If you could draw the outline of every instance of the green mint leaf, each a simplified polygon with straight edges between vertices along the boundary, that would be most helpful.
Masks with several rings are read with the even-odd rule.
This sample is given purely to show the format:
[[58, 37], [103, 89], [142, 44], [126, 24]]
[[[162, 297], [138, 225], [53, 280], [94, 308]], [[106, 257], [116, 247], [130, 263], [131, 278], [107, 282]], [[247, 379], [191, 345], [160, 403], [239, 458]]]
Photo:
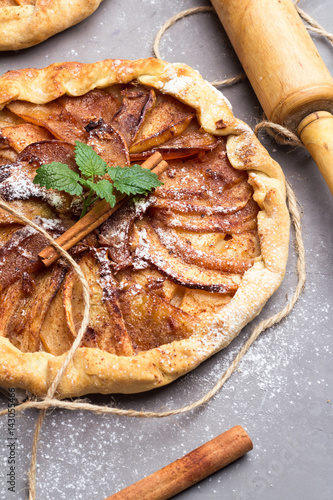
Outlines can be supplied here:
[[115, 188], [122, 193], [129, 195], [146, 194], [151, 190], [163, 184], [159, 180], [157, 175], [148, 169], [143, 168], [139, 165], [136, 164], [131, 167], [119, 167], [119, 166], [112, 168], [108, 167], [107, 172], [113, 181]]
[[75, 141], [75, 160], [81, 172], [85, 177], [102, 176], [106, 173], [107, 164], [93, 149], [92, 147], [86, 144], [79, 141]]
[[113, 186], [108, 180], [104, 179], [96, 183], [94, 183], [88, 180], [86, 182], [88, 186], [92, 189], [99, 198], [104, 199], [109, 203], [111, 207], [114, 207], [116, 203], [116, 198], [113, 193]]
[[65, 164], [57, 162], [51, 162], [53, 163], [43, 165], [36, 170], [36, 175], [33, 180], [33, 184], [38, 184], [49, 189], [55, 189], [60, 191], [64, 191], [72, 195], [78, 195], [82, 194], [82, 186], [78, 185], [79, 178], [79, 174], [73, 171]]
[[79, 183], [83, 186], [89, 189], [95, 189], [91, 187], [96, 185], [95, 184], [95, 183], [87, 179], [84, 179], [80, 177], [78, 180]]

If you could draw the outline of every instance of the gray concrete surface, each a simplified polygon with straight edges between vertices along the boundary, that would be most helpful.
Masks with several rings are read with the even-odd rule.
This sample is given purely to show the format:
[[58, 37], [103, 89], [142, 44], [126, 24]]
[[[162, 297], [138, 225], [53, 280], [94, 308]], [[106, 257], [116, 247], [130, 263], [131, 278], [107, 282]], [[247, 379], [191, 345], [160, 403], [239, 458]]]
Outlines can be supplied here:
[[[37, 487], [38, 498], [45, 500], [100, 500], [162, 467], [236, 424], [242, 425], [253, 439], [254, 449], [243, 458], [179, 495], [176, 499], [279, 500], [328, 500], [333, 498], [333, 467], [332, 421], [333, 413], [332, 376], [333, 216], [333, 199], [312, 159], [302, 150], [278, 145], [263, 133], [259, 136], [270, 153], [281, 165], [298, 198], [302, 212], [302, 225], [307, 264], [307, 280], [304, 292], [289, 317], [260, 336], [225, 386], [208, 404], [193, 412], [163, 419], [141, 419], [99, 416], [80, 412], [54, 411], [48, 415], [43, 425], [38, 454]], [[211, 3], [204, 0], [105, 0], [91, 18], [35, 47], [17, 52], [0, 54], [0, 73], [16, 68], [45, 66], [51, 63], [69, 60], [91, 62], [105, 58], [138, 58], [151, 56], [154, 37], [161, 25], [173, 15], [187, 8]], [[128, 408], [162, 411], [182, 406], [198, 399], [214, 385], [258, 322], [281, 309], [292, 295], [296, 282], [295, 253], [292, 239], [288, 267], [283, 285], [269, 301], [259, 318], [245, 328], [232, 344], [191, 373], [163, 389], [135, 396], [91, 396], [92, 402]], [[215, 14], [206, 13], [185, 18], [167, 32], [161, 42], [161, 57], [171, 62], [185, 62], [197, 69], [210, 81], [235, 75], [242, 69]], [[16, 493], [9, 492], [6, 483], [8, 468], [8, 424], [6, 418], [0, 418], [0, 497], [9, 500], [27, 499], [27, 473], [37, 412], [30, 411], [16, 417], [17, 436], [16, 449]], [[233, 105], [235, 115], [254, 126], [261, 118], [261, 108], [249, 84], [245, 81], [222, 90]], [[299, 5], [328, 30], [333, 32], [333, 5], [331, 0], [316, 1], [302, 0]], [[325, 61], [333, 74], [333, 47], [315, 33], [312, 37]], [[8, 401], [0, 395], [1, 407], [6, 407]]]

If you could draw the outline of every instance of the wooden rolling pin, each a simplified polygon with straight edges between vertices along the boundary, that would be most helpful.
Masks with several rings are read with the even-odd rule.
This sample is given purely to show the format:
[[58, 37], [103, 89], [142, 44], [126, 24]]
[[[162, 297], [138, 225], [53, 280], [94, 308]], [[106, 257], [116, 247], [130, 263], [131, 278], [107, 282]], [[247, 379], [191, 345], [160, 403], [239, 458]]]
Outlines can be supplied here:
[[253, 445], [249, 436], [241, 426], [235, 426], [222, 434], [189, 453], [180, 459], [115, 494], [108, 497], [104, 500], [166, 500], [191, 486], [236, 460], [252, 449]]
[[213, 5], [221, 21], [268, 119], [290, 129], [298, 135], [314, 159], [332, 193], [333, 187], [333, 79], [318, 52], [291, 0], [212, 0]]

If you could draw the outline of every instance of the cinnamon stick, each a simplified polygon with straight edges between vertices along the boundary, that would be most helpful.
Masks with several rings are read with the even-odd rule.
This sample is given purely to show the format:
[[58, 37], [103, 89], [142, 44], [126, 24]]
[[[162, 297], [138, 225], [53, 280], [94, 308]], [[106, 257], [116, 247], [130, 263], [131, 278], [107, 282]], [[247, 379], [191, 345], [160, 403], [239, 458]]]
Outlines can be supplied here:
[[[64, 250], [68, 250], [71, 248], [104, 222], [117, 210], [121, 207], [127, 197], [126, 195], [120, 195], [117, 199], [116, 205], [111, 209], [110, 204], [103, 200], [96, 204], [87, 214], [64, 233], [60, 237], [55, 240]], [[144, 162], [142, 163], [141, 167], [149, 169], [158, 175], [165, 171], [168, 166], [167, 162], [163, 161], [161, 153], [156, 152]], [[38, 254], [43, 263], [47, 268], [61, 256], [51, 244]]]
[[131, 500], [135, 499], [146, 500], [166, 500], [170, 498], [238, 459], [253, 448], [252, 441], [244, 429], [240, 426], [236, 426], [232, 428], [172, 463], [132, 485], [106, 498], [105, 500]]

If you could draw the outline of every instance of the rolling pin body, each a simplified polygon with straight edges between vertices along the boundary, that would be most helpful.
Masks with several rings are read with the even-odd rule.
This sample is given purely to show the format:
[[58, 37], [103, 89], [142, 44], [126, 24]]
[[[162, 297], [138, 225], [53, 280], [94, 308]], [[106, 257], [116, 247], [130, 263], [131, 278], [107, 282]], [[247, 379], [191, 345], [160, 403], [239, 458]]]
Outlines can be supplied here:
[[295, 131], [301, 120], [311, 112], [321, 110], [333, 111], [333, 80], [303, 24], [294, 6], [290, 0], [211, 0], [213, 4], [268, 119], [277, 123], [290, 127]]
[[[299, 126], [312, 113], [325, 111], [327, 115], [318, 117], [307, 130], [307, 140], [305, 144], [321, 171], [333, 195], [333, 152], [327, 150], [326, 144], [330, 143], [333, 132], [333, 79], [318, 52], [291, 0], [212, 0], [213, 5], [222, 23], [244, 69], [268, 119], [289, 128], [296, 133], [300, 133]], [[316, 147], [307, 147], [312, 141], [308, 134], [313, 134]], [[327, 113], [332, 117], [330, 126]], [[320, 122], [325, 119], [325, 126]]]

